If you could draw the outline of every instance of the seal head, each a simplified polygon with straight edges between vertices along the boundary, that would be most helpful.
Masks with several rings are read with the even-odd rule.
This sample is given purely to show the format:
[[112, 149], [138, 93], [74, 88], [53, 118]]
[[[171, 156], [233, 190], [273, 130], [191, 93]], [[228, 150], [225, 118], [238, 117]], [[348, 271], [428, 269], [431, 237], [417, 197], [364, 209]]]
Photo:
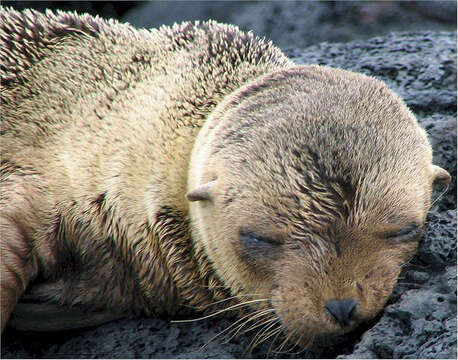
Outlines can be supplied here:
[[190, 169], [188, 198], [194, 239], [197, 247], [203, 247], [222, 281], [231, 289], [232, 294], [258, 300], [251, 303], [253, 311], [270, 310], [264, 318], [275, 319], [264, 339], [283, 330], [289, 339], [304, 347], [309, 347], [333, 340], [380, 312], [395, 286], [401, 268], [415, 253], [429, 205], [433, 181], [448, 182], [451, 178], [446, 171], [432, 164], [432, 151], [424, 131], [399, 97], [378, 80], [359, 74], [318, 66], [299, 66], [274, 72], [246, 86], [228, 97], [216, 109], [200, 133], [193, 150]]

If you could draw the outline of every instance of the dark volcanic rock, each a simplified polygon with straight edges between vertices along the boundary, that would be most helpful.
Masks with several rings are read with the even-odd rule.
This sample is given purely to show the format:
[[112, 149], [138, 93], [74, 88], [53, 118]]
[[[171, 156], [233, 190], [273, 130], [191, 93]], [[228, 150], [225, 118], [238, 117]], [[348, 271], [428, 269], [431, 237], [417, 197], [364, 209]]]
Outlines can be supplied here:
[[[295, 48], [288, 49], [287, 53], [299, 64], [317, 63], [362, 72], [386, 81], [388, 85], [403, 97], [430, 134], [436, 162], [449, 170], [453, 177], [452, 186], [432, 209], [429, 215], [424, 238], [420, 245], [418, 253], [404, 270], [398, 284], [384, 312], [368, 326], [351, 335], [346, 343], [321, 354], [313, 354], [306, 352], [288, 356], [308, 357], [389, 358], [456, 358], [456, 130], [456, 33], [440, 33], [425, 32], [378, 37], [365, 42], [352, 42], [345, 44], [331, 44], [325, 43], [302, 50]], [[3, 337], [2, 357], [20, 358], [35, 357], [66, 358], [92, 357], [129, 358], [133, 357], [150, 358], [226, 358], [251, 356], [243, 353], [253, 339], [244, 334], [224, 344], [221, 338], [215, 340], [211, 339], [232, 323], [226, 319], [201, 321], [189, 323], [170, 324], [168, 319], [152, 319], [117, 321], [94, 329], [55, 334], [42, 334], [24, 333], [7, 330]], [[270, 346], [264, 345], [252, 353], [251, 357], [266, 357]]]
[[230, 21], [247, 30], [253, 30], [257, 35], [265, 36], [282, 48], [292, 46], [300, 48], [325, 41], [334, 42], [344, 42], [356, 39], [367, 39], [371, 37], [396, 31], [441, 30], [447, 30], [452, 31], [456, 29], [456, 1], [427, 1], [423, 2], [381, 1], [266, 1], [245, 6], [242, 11], [238, 11], [232, 17]]

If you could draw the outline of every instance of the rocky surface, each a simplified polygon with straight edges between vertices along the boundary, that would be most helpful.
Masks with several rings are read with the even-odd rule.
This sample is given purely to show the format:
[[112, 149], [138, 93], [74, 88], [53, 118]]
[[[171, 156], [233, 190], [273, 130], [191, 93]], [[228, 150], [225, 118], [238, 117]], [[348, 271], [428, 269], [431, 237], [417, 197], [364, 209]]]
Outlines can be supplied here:
[[[210, 319], [188, 323], [172, 323], [166, 318], [139, 319], [116, 321], [97, 328], [59, 333], [29, 333], [7, 330], [2, 338], [2, 358], [233, 358], [246, 357], [263, 358], [267, 356], [293, 357], [358, 358], [456, 358], [456, 117], [456, 33], [420, 32], [385, 36], [364, 41], [341, 44], [324, 43], [303, 49], [291, 46], [285, 48], [286, 53], [299, 64], [317, 63], [361, 72], [381, 79], [402, 96], [429, 133], [435, 153], [435, 162], [446, 168], [453, 176], [452, 184], [445, 195], [435, 203], [429, 214], [425, 234], [417, 254], [403, 272], [396, 289], [382, 314], [370, 324], [351, 335], [344, 344], [323, 353], [276, 354], [269, 352], [269, 344], [257, 348], [251, 353], [244, 353], [252, 339], [249, 333], [224, 341], [224, 334], [214, 339], [216, 335], [232, 324], [230, 319]], [[436, 191], [434, 197], [441, 193]]]
[[387, 1], [267, 1], [262, 3], [248, 4], [241, 10], [232, 15], [230, 20], [244, 29], [253, 31], [272, 40], [282, 48], [292, 46], [300, 48], [325, 41], [332, 42], [344, 42], [355, 39], [366, 39], [378, 35], [392, 32], [424, 30], [456, 30], [456, 2], [450, 1], [419, 2]]

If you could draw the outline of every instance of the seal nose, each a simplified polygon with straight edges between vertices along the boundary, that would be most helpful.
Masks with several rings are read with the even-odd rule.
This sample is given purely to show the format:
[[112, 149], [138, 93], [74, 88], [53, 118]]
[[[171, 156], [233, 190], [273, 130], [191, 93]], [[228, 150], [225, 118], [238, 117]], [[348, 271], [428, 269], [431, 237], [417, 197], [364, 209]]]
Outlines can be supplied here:
[[336, 300], [336, 299], [328, 301], [325, 305], [325, 308], [328, 312], [334, 319], [336, 322], [342, 326], [348, 325], [349, 321], [354, 317], [356, 308], [358, 304], [358, 301], [350, 298], [351, 299]]

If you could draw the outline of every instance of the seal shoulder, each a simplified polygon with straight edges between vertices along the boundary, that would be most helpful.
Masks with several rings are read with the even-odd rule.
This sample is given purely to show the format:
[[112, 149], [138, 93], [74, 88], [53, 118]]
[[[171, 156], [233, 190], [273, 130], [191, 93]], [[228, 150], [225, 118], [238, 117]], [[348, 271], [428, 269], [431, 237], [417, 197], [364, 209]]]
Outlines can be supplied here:
[[0, 56], [1, 64], [2, 86], [8, 86], [13, 82], [21, 80], [23, 72], [27, 70], [46, 56], [52, 53], [52, 47], [66, 38], [78, 36], [86, 36], [97, 37], [103, 34], [119, 35], [129, 32], [134, 35], [136, 31], [128, 25], [122, 24], [114, 20], [104, 20], [99, 17], [59, 11], [55, 13], [48, 11], [44, 14], [34, 10], [25, 10], [21, 12], [8, 8], [2, 8], [0, 15], [0, 43], [3, 50]]

